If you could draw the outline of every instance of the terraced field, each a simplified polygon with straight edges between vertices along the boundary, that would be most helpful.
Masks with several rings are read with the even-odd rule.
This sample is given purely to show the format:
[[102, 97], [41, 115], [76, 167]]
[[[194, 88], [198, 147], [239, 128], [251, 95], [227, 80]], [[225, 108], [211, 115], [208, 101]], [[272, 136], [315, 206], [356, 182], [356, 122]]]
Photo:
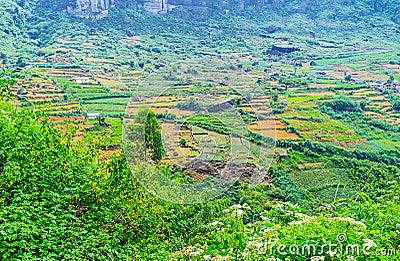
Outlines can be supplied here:
[[[352, 58], [322, 59], [313, 64], [306, 60], [275, 59], [262, 59], [254, 52], [241, 52], [223, 51], [197, 44], [194, 38], [184, 39], [192, 49], [176, 46], [180, 41], [176, 35], [165, 34], [161, 36], [139, 35], [130, 37], [118, 36], [91, 35], [59, 38], [52, 46], [42, 50], [43, 54], [34, 60], [18, 74], [18, 81], [13, 90], [18, 96], [19, 103], [48, 113], [53, 121], [60, 122], [62, 118], [80, 117], [78, 122], [83, 126], [81, 134], [103, 138], [104, 146], [120, 144], [122, 136], [122, 117], [132, 120], [141, 106], [148, 106], [154, 111], [162, 124], [167, 153], [163, 162], [183, 167], [194, 160], [225, 162], [236, 158], [236, 163], [260, 165], [259, 158], [271, 158], [273, 154], [279, 155], [287, 153], [278, 148], [272, 153], [268, 147], [266, 153], [259, 149], [260, 144], [249, 141], [249, 133], [256, 133], [277, 140], [299, 142], [307, 140], [352, 150], [377, 150], [398, 148], [400, 142], [395, 133], [388, 135], [379, 132], [365, 133], [357, 123], [335, 118], [323, 111], [322, 105], [341, 97], [348, 97], [357, 103], [365, 103], [363, 114], [374, 119], [394, 125], [400, 124], [400, 113], [393, 110], [393, 99], [399, 94], [392, 90], [382, 93], [369, 86], [379, 80], [387, 81], [389, 73], [398, 78], [398, 66], [386, 62], [397, 58], [396, 53], [379, 52], [359, 55]], [[187, 170], [200, 181], [205, 174]], [[191, 50], [193, 54], [190, 59], [185, 58], [185, 53]], [[197, 105], [196, 109], [187, 107], [193, 100]], [[96, 115], [97, 119], [89, 119], [87, 115]], [[357, 81], [344, 79], [349, 75]], [[103, 116], [106, 124], [100, 125]], [[239, 153], [235, 158], [233, 148]]]

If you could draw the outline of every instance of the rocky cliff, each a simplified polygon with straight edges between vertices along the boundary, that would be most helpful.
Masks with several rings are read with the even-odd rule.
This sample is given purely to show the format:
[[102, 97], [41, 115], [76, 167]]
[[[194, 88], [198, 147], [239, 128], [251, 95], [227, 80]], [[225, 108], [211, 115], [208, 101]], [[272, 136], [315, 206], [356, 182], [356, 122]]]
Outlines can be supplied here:
[[172, 13], [185, 18], [194, 18], [202, 20], [205, 19], [211, 15], [213, 11], [228, 12], [233, 9], [244, 9], [247, 5], [260, 6], [266, 3], [268, 0], [252, 0], [248, 1], [244, 0], [225, 0], [221, 1], [207, 0], [68, 0], [66, 5], [68, 12], [79, 17], [94, 19], [99, 19], [107, 16], [110, 7], [127, 8], [135, 10], [140, 9], [144, 9], [149, 12], [154, 14], [167, 13]]
[[70, 1], [67, 5], [67, 11], [70, 13], [75, 15], [79, 17], [93, 19], [100, 19], [106, 17], [108, 14], [109, 8], [114, 5], [114, 0], [77, 0], [73, 1]]
[[345, 20], [359, 17], [360, 18], [372, 15], [382, 15], [392, 19], [395, 23], [400, 23], [400, 2], [397, 0], [13, 0], [22, 6], [30, 6], [34, 3], [43, 3], [42, 5], [55, 7], [59, 10], [66, 10], [70, 13], [79, 17], [94, 19], [99, 19], [108, 15], [111, 7], [122, 8], [128, 8], [133, 10], [144, 9], [151, 13], [157, 14], [162, 13], [171, 13], [183, 18], [200, 20], [204, 20], [214, 13], [228, 13], [232, 11], [239, 13], [249, 6], [258, 11], [262, 9], [265, 11], [278, 13], [282, 15], [301, 14], [309, 16], [312, 19], [321, 15], [325, 17], [329, 17], [333, 19]]
[[126, 1], [118, 0], [73, 0], [68, 3], [66, 7], [68, 12], [76, 16], [84, 18], [95, 19], [99, 19], [103, 18], [107, 16], [110, 8], [111, 7], [127, 8], [135, 10], [142, 8], [148, 11], [148, 12], [156, 14], [161, 13], [165, 13], [171, 10], [169, 3], [165, 0], [124, 0]]

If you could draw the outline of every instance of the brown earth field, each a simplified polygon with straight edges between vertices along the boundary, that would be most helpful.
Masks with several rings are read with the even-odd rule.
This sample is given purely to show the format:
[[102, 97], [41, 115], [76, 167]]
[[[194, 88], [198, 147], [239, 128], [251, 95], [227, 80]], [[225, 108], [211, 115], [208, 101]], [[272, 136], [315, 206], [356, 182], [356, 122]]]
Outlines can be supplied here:
[[266, 136], [278, 139], [286, 140], [289, 139], [298, 140], [302, 138], [295, 133], [290, 133], [286, 131], [287, 125], [279, 119], [274, 120], [269, 119], [271, 120], [262, 120], [249, 124], [249, 130], [255, 132], [262, 134]]

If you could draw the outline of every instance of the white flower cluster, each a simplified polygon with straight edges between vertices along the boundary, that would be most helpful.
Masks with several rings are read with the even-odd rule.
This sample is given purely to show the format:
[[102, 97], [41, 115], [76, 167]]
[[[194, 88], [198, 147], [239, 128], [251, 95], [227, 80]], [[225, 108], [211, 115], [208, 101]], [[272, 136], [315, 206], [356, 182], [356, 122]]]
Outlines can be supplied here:
[[267, 227], [269, 228], [265, 228], [262, 232], [263, 232], [263, 237], [266, 238], [276, 238], [278, 235], [277, 228], [271, 227]]
[[229, 256], [225, 256], [217, 255], [213, 257], [209, 255], [205, 255], [204, 257], [203, 255], [203, 260], [218, 261], [231, 261], [236, 260], [233, 257]]
[[274, 222], [275, 217], [272, 217], [272, 218], [268, 216], [270, 211], [274, 212], [278, 211], [279, 213], [279, 218], [281, 218], [284, 216], [291, 217], [295, 216], [300, 217], [304, 216], [304, 217], [308, 216], [303, 214], [292, 210], [295, 206], [290, 203], [284, 202], [275, 203], [277, 202], [274, 203], [269, 205], [268, 206], [272, 209], [268, 211], [264, 211], [260, 213], [260, 218], [261, 216], [262, 221], [269, 221]]
[[[212, 230], [213, 232], [218, 231], [223, 231], [221, 232], [225, 231], [225, 226], [225, 224], [219, 221], [215, 221], [207, 225], [214, 230]], [[229, 227], [229, 225], [226, 226], [227, 227]]]
[[263, 243], [255, 241], [250, 241], [246, 243], [246, 248], [249, 249], [254, 249], [258, 250], [262, 248], [264, 245]]
[[302, 225], [304, 223], [309, 223], [312, 219], [316, 219], [302, 213], [296, 213], [298, 212], [294, 213], [294, 215], [298, 220], [293, 221], [288, 224], [293, 225]]
[[355, 219], [348, 217], [344, 218], [340, 217], [335, 217], [330, 219], [332, 221], [336, 221], [343, 222], [358, 226], [364, 229], [367, 229], [367, 227], [364, 223], [360, 221], [356, 221]]
[[219, 221], [215, 221], [211, 223], [208, 225], [211, 227], [219, 227], [225, 225], [221, 222]]
[[[242, 253], [241, 252], [242, 257], [246, 260], [252, 260], [253, 257], [258, 257], [261, 255], [267, 255], [270, 251], [271, 244], [278, 243], [278, 233], [276, 228], [272, 227], [266, 227], [257, 232], [253, 231], [248, 234], [253, 236], [248, 237], [248, 242], [246, 243], [246, 247]], [[274, 260], [273, 258], [269, 260]]]
[[203, 254], [204, 250], [200, 248], [193, 246], [190, 246], [186, 247], [181, 250], [174, 253], [173, 256], [177, 256], [192, 257], [197, 257]]
[[231, 213], [231, 217], [235, 218], [239, 218], [244, 215], [246, 210], [250, 210], [250, 208], [246, 203], [242, 205], [238, 204], [233, 205], [227, 209], [223, 210], [223, 212], [227, 213]]

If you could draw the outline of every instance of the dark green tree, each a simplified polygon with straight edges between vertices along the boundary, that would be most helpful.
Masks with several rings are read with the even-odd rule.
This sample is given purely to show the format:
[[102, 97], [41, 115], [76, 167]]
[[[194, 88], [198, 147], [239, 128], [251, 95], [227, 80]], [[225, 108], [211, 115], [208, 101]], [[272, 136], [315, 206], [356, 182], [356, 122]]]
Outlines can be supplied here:
[[177, 105], [177, 107], [181, 109], [194, 111], [198, 111], [202, 109], [201, 103], [194, 98], [192, 97], [191, 96], [188, 100], [180, 102]]
[[360, 106], [362, 110], [366, 110], [365, 109], [369, 104], [370, 106], [370, 101], [368, 99], [364, 98], [360, 103]]
[[400, 111], [400, 100], [396, 100], [393, 105], [393, 109], [396, 111]]
[[394, 81], [394, 76], [392, 75], [390, 75], [389, 79], [386, 81], [389, 83], [393, 83]]
[[357, 103], [353, 101], [349, 98], [345, 96], [339, 96], [339, 97], [332, 101], [326, 102], [323, 105], [323, 107], [332, 109], [336, 112], [358, 112], [362, 111], [360, 104]]
[[181, 138], [180, 141], [180, 145], [184, 147], [187, 145], [187, 140], [183, 138]]
[[289, 173], [282, 169], [273, 169], [271, 175], [273, 184], [281, 189], [282, 193], [282, 199], [286, 201], [290, 201], [294, 203], [297, 203], [303, 199], [304, 199], [304, 191], [301, 190], [298, 185]]
[[19, 57], [16, 63], [16, 66], [19, 67], [25, 67], [27, 65], [26, 58], [20, 57]]
[[11, 79], [10, 77], [6, 75], [7, 73], [3, 71], [0, 71], [0, 100], [2, 99], [6, 99], [6, 100], [10, 99], [12, 95], [11, 90], [12, 86], [15, 84], [15, 80]]
[[144, 124], [144, 132], [145, 144], [146, 148], [150, 151], [151, 155], [151, 159], [158, 163], [162, 159], [166, 152], [163, 144], [161, 130], [161, 126], [157, 119], [156, 115], [153, 111], [146, 107], [142, 107], [144, 108], [139, 109], [138, 113], [136, 117], [136, 123]]
[[274, 91], [272, 94], [272, 99], [275, 103], [276, 102], [279, 100], [279, 95], [277, 91]]
[[0, 53], [0, 59], [2, 64], [5, 65], [7, 61], [7, 55], [1, 52]]

